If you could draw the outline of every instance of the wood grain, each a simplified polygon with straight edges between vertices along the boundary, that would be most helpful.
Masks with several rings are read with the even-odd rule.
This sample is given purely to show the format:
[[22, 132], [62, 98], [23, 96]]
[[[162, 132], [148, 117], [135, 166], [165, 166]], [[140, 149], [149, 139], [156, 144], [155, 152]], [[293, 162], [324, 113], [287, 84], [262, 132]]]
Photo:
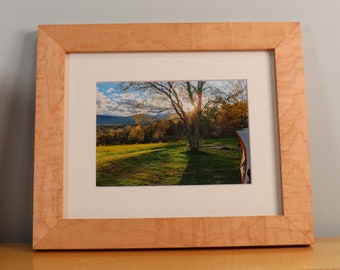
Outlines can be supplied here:
[[299, 23], [252, 23], [245, 22], [243, 23], [208, 23], [182, 24], [174, 23], [152, 24], [127, 24], [95, 25], [48, 25], [39, 27], [45, 31], [68, 53], [95, 52], [140, 52], [191, 51], [260, 50], [270, 50], [276, 48], [279, 44]]
[[306, 101], [305, 93], [304, 70], [302, 51], [302, 40], [300, 27], [297, 27], [290, 35], [285, 38], [275, 50], [276, 66], [278, 111], [281, 171], [284, 213], [287, 218], [310, 239], [313, 239], [313, 226], [311, 204], [310, 162], [309, 157], [309, 150]]
[[[309, 243], [305, 238], [304, 234], [297, 230], [293, 223], [288, 220], [284, 217], [226, 217], [212, 218], [185, 218], [133, 219], [96, 219], [64, 220], [57, 224], [38, 244], [35, 248], [40, 249], [46, 247], [49, 249], [106, 249], [117, 248], [121, 249], [132, 248], [175, 248], [244, 246], [300, 245]], [[88, 232], [96, 232], [95, 236]]]
[[[33, 227], [33, 249], [98, 249], [121, 248], [161, 248], [286, 245], [309, 245], [313, 243], [313, 232], [307, 124], [305, 101], [301, 32], [299, 23], [199, 23], [195, 24], [129, 24], [107, 25], [54, 25], [40, 26], [38, 30], [36, 109], [34, 200]], [[232, 50], [273, 50], [275, 53], [281, 170], [284, 214], [280, 216], [190, 218], [92, 219], [71, 220], [63, 218], [63, 206], [65, 123], [65, 57], [67, 53], [96, 52], [158, 52], [181, 51], [230, 51]]]
[[64, 73], [65, 53], [61, 47], [44, 32], [40, 30], [38, 34], [36, 92], [35, 147], [34, 188], [33, 239], [33, 246], [52, 229], [63, 217], [63, 192], [64, 170]]

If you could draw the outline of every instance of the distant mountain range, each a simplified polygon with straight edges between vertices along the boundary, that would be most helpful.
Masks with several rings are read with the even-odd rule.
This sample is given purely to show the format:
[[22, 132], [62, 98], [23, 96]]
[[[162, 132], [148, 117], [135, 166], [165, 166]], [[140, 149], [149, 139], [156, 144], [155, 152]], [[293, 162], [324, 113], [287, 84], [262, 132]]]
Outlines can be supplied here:
[[97, 125], [110, 124], [135, 124], [135, 120], [133, 117], [129, 116], [126, 117], [122, 116], [117, 116], [101, 115], [97, 115], [96, 117], [96, 121]]

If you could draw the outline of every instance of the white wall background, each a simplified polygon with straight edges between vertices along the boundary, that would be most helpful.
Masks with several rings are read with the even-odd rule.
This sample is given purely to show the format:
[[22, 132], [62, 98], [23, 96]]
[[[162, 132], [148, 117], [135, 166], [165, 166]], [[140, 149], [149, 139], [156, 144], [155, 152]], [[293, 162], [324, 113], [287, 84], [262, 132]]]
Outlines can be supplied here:
[[0, 0], [0, 148], [0, 242], [31, 242], [33, 166], [35, 77], [36, 28], [40, 24], [103, 23], [155, 22], [208, 22], [231, 21], [298, 21], [302, 23], [307, 101], [309, 124], [315, 233], [316, 237], [340, 235], [340, 141], [339, 105], [340, 97], [340, 50], [340, 1], [336, 0], [313, 1], [309, 0], [205, 0], [75, 0], [32, 0], [28, 1], [14, 0]]

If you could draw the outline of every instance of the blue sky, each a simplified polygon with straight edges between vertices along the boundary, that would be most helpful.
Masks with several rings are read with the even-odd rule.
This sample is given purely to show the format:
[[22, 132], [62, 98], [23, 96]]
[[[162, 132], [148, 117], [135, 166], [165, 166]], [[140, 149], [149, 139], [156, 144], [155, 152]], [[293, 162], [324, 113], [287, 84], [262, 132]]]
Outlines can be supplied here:
[[[169, 101], [162, 95], [155, 93], [148, 92], [138, 91], [132, 89], [121, 91], [120, 82], [96, 82], [96, 103], [97, 109], [96, 111], [97, 115], [129, 116], [139, 114], [150, 114], [150, 106], [163, 109], [166, 108], [172, 108], [169, 105]], [[231, 81], [224, 81], [209, 81], [209, 85], [216, 87], [221, 91], [218, 93], [226, 94], [230, 91]], [[181, 98], [184, 105], [184, 109], [188, 111], [193, 108], [185, 94]], [[209, 92], [205, 92], [204, 99], [208, 99], [212, 97]], [[243, 81], [246, 86], [246, 82], [244, 79]]]
[[142, 110], [133, 108], [135, 103], [139, 102], [143, 102], [143, 99], [138, 91], [122, 91], [119, 86], [117, 82], [97, 82], [96, 87], [97, 92], [96, 94], [97, 114], [104, 115], [127, 116], [143, 112]]
[[151, 114], [150, 105], [154, 107], [161, 108], [169, 108], [169, 104], [167, 100], [161, 95], [156, 93], [151, 94], [150, 92], [137, 91], [133, 89], [127, 90], [122, 91], [120, 87], [119, 82], [97, 82], [96, 87], [97, 91], [96, 96], [97, 111], [97, 115], [129, 116], [139, 114]]

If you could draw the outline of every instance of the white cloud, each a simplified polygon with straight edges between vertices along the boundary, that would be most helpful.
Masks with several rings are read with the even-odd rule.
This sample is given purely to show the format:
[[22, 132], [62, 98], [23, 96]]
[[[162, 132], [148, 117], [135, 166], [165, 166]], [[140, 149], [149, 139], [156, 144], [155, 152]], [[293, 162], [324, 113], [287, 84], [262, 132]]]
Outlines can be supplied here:
[[[129, 116], [140, 113], [145, 113], [146, 111], [141, 108], [135, 108], [137, 103], [143, 104], [145, 100], [134, 93], [110, 93], [107, 95], [97, 90], [96, 97], [96, 103], [97, 107], [96, 114], [106, 115], [125, 116]], [[104, 92], [107, 93], [108, 91]]]
[[96, 94], [96, 98], [97, 114], [112, 114], [112, 103], [110, 99], [111, 98], [109, 98], [99, 91], [97, 91]]
[[112, 88], [108, 88], [106, 91], [106, 93], [111, 93], [115, 90]]
[[127, 92], [119, 94], [121, 100], [135, 100], [137, 96], [137, 94], [135, 93], [130, 92]]

